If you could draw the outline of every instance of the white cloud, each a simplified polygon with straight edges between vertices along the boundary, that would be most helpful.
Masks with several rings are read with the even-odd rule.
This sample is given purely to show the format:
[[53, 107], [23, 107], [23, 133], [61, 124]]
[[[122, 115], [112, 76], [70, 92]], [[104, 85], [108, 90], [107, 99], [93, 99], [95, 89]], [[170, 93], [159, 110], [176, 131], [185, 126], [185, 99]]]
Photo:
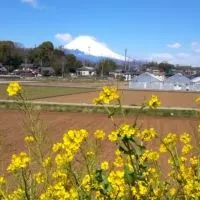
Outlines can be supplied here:
[[185, 65], [189, 65], [193, 66], [200, 67], [200, 56], [187, 53], [182, 52], [180, 53], [173, 54], [169, 53], [155, 53], [150, 55], [147, 59], [147, 60], [151, 61], [155, 61], [160, 63], [161, 62], [166, 62], [171, 63], [177, 65], [175, 64]]
[[200, 53], [200, 43], [198, 42], [192, 42], [191, 46], [192, 46], [193, 51], [197, 53]]
[[182, 58], [189, 58], [191, 55], [192, 54], [186, 53], [177, 53], [176, 56]]
[[172, 44], [170, 44], [166, 45], [170, 48], [180, 48], [181, 46], [181, 44], [177, 42], [176, 42]]
[[29, 4], [33, 7], [36, 8], [38, 7], [38, 3], [37, 0], [21, 0], [21, 2]]
[[67, 43], [65, 42], [70, 42], [72, 39], [72, 35], [68, 33], [57, 33], [55, 36], [55, 38], [61, 41], [62, 42]]

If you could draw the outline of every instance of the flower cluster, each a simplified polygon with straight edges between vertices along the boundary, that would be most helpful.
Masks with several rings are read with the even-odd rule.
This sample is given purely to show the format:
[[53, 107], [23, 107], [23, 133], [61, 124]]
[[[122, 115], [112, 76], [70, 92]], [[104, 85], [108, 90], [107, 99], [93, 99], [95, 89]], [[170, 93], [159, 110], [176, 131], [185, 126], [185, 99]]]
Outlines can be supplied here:
[[70, 130], [66, 133], [64, 134], [63, 138], [63, 142], [61, 143], [54, 144], [53, 149], [54, 153], [59, 152], [61, 153], [57, 154], [55, 159], [56, 163], [58, 166], [62, 166], [66, 164], [67, 163], [72, 161], [76, 153], [79, 149], [81, 145], [81, 143], [85, 140], [88, 135], [88, 132], [84, 129], [80, 129], [82, 130]]
[[125, 187], [126, 189], [125, 184], [124, 175], [124, 171], [111, 171], [109, 174], [108, 178], [108, 182], [110, 183], [112, 188], [111, 189], [110, 195], [111, 199], [116, 199], [114, 198], [118, 197], [118, 199], [120, 199], [124, 197], [125, 191]]
[[15, 96], [21, 93], [22, 89], [21, 84], [20, 86], [19, 82], [10, 82], [9, 86], [8, 84], [7, 92], [9, 96]]
[[161, 103], [158, 98], [158, 97], [154, 95], [153, 94], [151, 98], [148, 102], [148, 103], [149, 108], [153, 108], [152, 109], [159, 107], [161, 104]]
[[114, 142], [118, 140], [118, 138], [122, 138], [120, 139], [126, 138], [130, 138], [134, 136], [137, 132], [137, 128], [135, 128], [132, 126], [126, 123], [122, 124], [121, 124], [118, 129], [111, 131], [112, 132], [108, 135], [108, 139], [112, 142]]
[[8, 166], [7, 170], [13, 172], [11, 171], [15, 171], [19, 169], [26, 168], [29, 162], [30, 162], [30, 157], [26, 154], [28, 153], [22, 152], [18, 155], [14, 154], [12, 157], [10, 165]]
[[149, 142], [150, 141], [157, 136], [157, 134], [154, 128], [149, 128], [151, 129], [145, 129], [142, 131], [138, 133], [138, 137], [142, 140], [146, 142]]
[[102, 130], [96, 130], [94, 133], [94, 135], [97, 139], [102, 140], [103, 140], [105, 136], [105, 132]]
[[33, 136], [26, 136], [24, 139], [25, 142], [30, 143], [34, 142], [35, 140]]
[[67, 191], [65, 187], [62, 183], [59, 183], [52, 185], [47, 188], [46, 192], [42, 193], [39, 198], [39, 200], [48, 200], [53, 199], [57, 200], [61, 199], [66, 200], [77, 200], [79, 199], [78, 196], [77, 190], [74, 188], [72, 188], [68, 190]]
[[115, 88], [105, 86], [104, 88], [103, 86], [103, 90], [100, 92], [98, 97], [93, 100], [94, 103], [97, 104], [108, 104], [113, 101], [115, 100], [119, 100], [119, 95], [117, 89]]

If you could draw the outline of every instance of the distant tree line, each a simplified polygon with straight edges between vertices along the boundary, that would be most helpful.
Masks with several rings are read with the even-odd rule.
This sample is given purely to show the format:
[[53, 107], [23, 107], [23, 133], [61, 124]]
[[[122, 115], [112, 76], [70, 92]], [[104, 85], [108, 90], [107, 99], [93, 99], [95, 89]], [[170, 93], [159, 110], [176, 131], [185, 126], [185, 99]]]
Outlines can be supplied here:
[[158, 63], [156, 62], [149, 62], [145, 64], [142, 66], [142, 67], [145, 72], [147, 68], [157, 68], [161, 71], [165, 72], [166, 75], [171, 75], [172, 73], [172, 69], [175, 68], [175, 65], [165, 62]]
[[33, 64], [39, 67], [53, 67], [57, 75], [66, 74], [71, 72], [75, 72], [79, 68], [83, 66], [89, 66], [97, 68], [97, 74], [102, 75], [108, 75], [109, 72], [116, 69], [117, 65], [114, 61], [107, 59], [103, 60], [98, 63], [94, 63], [88, 60], [83, 61], [79, 60], [72, 54], [66, 54], [62, 48], [55, 48], [52, 42], [48, 41], [43, 42], [38, 46], [34, 48], [26, 48], [22, 45], [18, 43], [11, 41], [0, 41], [0, 61], [11, 73], [15, 69], [19, 68], [22, 63]]

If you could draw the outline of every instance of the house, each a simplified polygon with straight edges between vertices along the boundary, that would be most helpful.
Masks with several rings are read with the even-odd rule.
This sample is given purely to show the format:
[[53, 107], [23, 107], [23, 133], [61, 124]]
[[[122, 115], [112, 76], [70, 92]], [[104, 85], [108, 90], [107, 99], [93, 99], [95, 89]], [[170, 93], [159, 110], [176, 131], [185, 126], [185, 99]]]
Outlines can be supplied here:
[[185, 66], [175, 65], [177, 66], [173, 68], [172, 71], [173, 74], [180, 73], [181, 73], [186, 76], [192, 76], [196, 74], [200, 73], [200, 69], [199, 67]]
[[0, 73], [1, 75], [5, 75], [8, 74], [8, 70], [4, 67], [3, 66], [0, 62]]
[[76, 72], [77, 76], [87, 76], [88, 77], [97, 75], [96, 74], [96, 69], [93, 67], [84, 66], [82, 67], [77, 69]]
[[147, 67], [146, 72], [148, 72], [157, 76], [164, 76], [164, 71], [161, 70], [157, 67], [150, 67], [152, 68], [148, 68]]
[[115, 71], [111, 72], [109, 72], [109, 76], [111, 76], [115, 78], [115, 79], [121, 77], [125, 76], [124, 75], [124, 73], [122, 69], [121, 68], [119, 69], [115, 69]]
[[55, 70], [51, 67], [39, 67], [38, 72], [39, 70], [39, 74], [41, 74], [43, 76], [51, 76], [55, 75]]

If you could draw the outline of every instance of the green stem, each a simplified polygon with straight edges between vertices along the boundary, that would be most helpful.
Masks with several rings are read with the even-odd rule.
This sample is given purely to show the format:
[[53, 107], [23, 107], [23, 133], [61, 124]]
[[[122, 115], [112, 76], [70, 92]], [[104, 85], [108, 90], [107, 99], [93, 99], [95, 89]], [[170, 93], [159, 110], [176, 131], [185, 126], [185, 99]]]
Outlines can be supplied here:
[[72, 175], [74, 179], [77, 186], [80, 187], [80, 185], [75, 173], [73, 172], [72, 167], [70, 162], [69, 165], [68, 171], [69, 169], [69, 171]]
[[23, 167], [21, 173], [22, 171], [21, 175], [22, 173], [22, 177], [24, 185], [24, 189], [26, 197], [27, 200], [30, 200], [30, 197], [28, 191], [28, 187], [27, 183], [24, 172]]

